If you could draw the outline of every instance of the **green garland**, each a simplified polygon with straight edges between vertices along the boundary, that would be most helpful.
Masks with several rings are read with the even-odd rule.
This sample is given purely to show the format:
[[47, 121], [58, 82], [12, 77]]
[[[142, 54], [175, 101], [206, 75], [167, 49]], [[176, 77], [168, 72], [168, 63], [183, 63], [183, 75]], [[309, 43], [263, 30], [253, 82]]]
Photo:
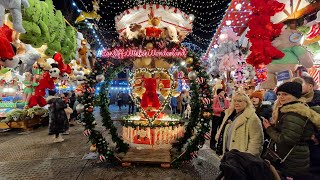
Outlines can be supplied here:
[[[193, 54], [189, 52], [188, 56], [194, 60], [187, 65], [188, 71], [192, 71], [196, 72], [197, 76], [197, 80], [191, 80], [190, 83], [191, 84], [190, 91], [192, 94], [191, 102], [192, 106], [192, 112], [190, 120], [185, 129], [184, 137], [178, 139], [176, 143], [173, 144], [173, 148], [176, 148], [180, 153], [184, 148], [184, 152], [173, 161], [172, 165], [177, 166], [183, 162], [187, 162], [197, 157], [197, 151], [202, 148], [205, 142], [209, 135], [210, 129], [210, 121], [213, 115], [212, 106], [212, 88], [206, 84], [210, 80], [204, 68], [200, 65], [199, 58]], [[203, 101], [204, 98], [209, 98], [209, 103], [205, 104]]]
[[117, 128], [115, 127], [111, 118], [108, 106], [110, 102], [110, 100], [108, 97], [108, 95], [110, 87], [110, 83], [117, 74], [122, 71], [124, 67], [122, 66], [114, 67], [116, 66], [111, 66], [106, 69], [106, 70], [104, 74], [105, 78], [105, 80], [102, 86], [101, 85], [100, 98], [100, 106], [101, 108], [100, 113], [102, 117], [103, 126], [110, 130], [110, 133], [112, 137], [112, 141], [116, 144], [116, 148], [118, 152], [126, 152], [129, 148], [129, 144], [125, 143], [122, 138], [119, 137], [117, 132]]
[[84, 84], [82, 84], [83, 95], [80, 97], [78, 99], [81, 104], [84, 105], [84, 111], [82, 119], [83, 124], [85, 128], [84, 132], [82, 133], [86, 136], [88, 136], [91, 143], [96, 145], [97, 150], [100, 155], [99, 157], [101, 161], [108, 160], [112, 161], [116, 159], [115, 158], [113, 151], [108, 147], [108, 144], [106, 140], [99, 131], [95, 130], [96, 123], [95, 119], [93, 115], [94, 99], [94, 91], [93, 87], [94, 87], [96, 83], [96, 79], [95, 81], [97, 71], [95, 71], [91, 73], [92, 74], [86, 76], [86, 80]]
[[[149, 125], [150, 124], [137, 123], [134, 121], [130, 120], [130, 116], [131, 117], [134, 115], [129, 115], [125, 117], [124, 116], [123, 121], [121, 121], [122, 126], [135, 128], [138, 127], [142, 127], [142, 128], [146, 127], [150, 127], [152, 129], [159, 127], [173, 127], [177, 126], [185, 124], [183, 123], [185, 122], [176, 121], [162, 122], [162, 120], [159, 124], [155, 124]], [[178, 115], [171, 115], [170, 118], [180, 119], [181, 117]]]

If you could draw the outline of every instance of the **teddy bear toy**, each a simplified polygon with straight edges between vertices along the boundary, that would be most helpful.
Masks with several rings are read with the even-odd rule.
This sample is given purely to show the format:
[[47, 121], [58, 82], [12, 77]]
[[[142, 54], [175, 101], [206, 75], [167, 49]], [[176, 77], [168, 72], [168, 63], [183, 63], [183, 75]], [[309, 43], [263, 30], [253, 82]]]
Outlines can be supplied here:
[[22, 5], [26, 8], [28, 8], [30, 6], [28, 0], [0, 0], [0, 26], [2, 26], [5, 13], [5, 9], [9, 10], [12, 16], [13, 20], [13, 27], [17, 32], [24, 33], [26, 32], [22, 25], [22, 20], [21, 5]]
[[124, 34], [123, 32], [123, 37], [124, 37], [129, 40], [138, 39], [140, 37], [144, 36], [144, 32], [141, 25], [134, 23], [126, 27]]
[[313, 65], [313, 59], [311, 54], [303, 47], [300, 44], [301, 35], [300, 32], [293, 29], [285, 29], [272, 43], [273, 46], [282, 51], [286, 55], [280, 59], [274, 59], [271, 63], [267, 65], [267, 80], [262, 83], [261, 87], [267, 89], [272, 89], [276, 87], [277, 81], [276, 75], [280, 72], [287, 71], [290, 73], [290, 79], [293, 75], [293, 73], [296, 69], [298, 64], [300, 64], [306, 68], [311, 68]]
[[43, 97], [46, 93], [46, 89], [53, 89], [55, 88], [54, 84], [54, 80], [51, 78], [49, 73], [47, 72], [45, 72], [39, 82], [35, 89], [34, 93], [31, 97], [28, 104], [28, 107], [31, 108], [37, 105], [41, 106], [42, 107], [46, 105], [46, 101]]
[[190, 104], [188, 104], [186, 110], [184, 112], [184, 117], [185, 119], [189, 119], [191, 114], [191, 108]]
[[26, 53], [24, 54], [19, 54], [14, 57], [14, 59], [17, 58], [21, 64], [19, 66], [19, 72], [21, 76], [24, 72], [32, 72], [32, 68], [34, 63], [39, 59], [41, 58], [41, 56], [36, 49], [34, 49], [31, 45], [27, 44], [23, 45], [25, 46]]
[[251, 81], [255, 76], [255, 70], [252, 65], [248, 65], [244, 67], [243, 68], [243, 76], [245, 79], [245, 81]]
[[144, 93], [142, 96], [141, 102], [141, 106], [143, 109], [152, 108], [159, 109], [160, 105], [160, 102], [158, 96], [156, 92], [157, 87], [157, 80], [154, 78], [145, 78], [144, 81], [145, 92]]

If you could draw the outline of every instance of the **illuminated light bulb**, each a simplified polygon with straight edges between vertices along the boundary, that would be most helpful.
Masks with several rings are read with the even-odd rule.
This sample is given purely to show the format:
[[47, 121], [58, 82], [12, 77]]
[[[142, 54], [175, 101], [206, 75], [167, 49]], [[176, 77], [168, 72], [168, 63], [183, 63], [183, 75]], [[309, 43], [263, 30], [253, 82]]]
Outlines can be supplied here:
[[218, 45], [216, 44], [215, 43], [214, 48], [218, 48]]
[[213, 54], [211, 52], [209, 55], [209, 58], [212, 58], [213, 56]]
[[231, 21], [229, 20], [227, 20], [226, 22], [226, 26], [227, 24], [228, 26], [231, 25]]
[[237, 4], [235, 8], [235, 9], [239, 11], [241, 9], [242, 5], [241, 4]]
[[181, 64], [183, 66], [187, 65], [186, 64], [186, 62], [185, 61], [181, 61], [180, 65]]
[[191, 22], [194, 21], [195, 17], [193, 14], [190, 14], [189, 17], [189, 19]]

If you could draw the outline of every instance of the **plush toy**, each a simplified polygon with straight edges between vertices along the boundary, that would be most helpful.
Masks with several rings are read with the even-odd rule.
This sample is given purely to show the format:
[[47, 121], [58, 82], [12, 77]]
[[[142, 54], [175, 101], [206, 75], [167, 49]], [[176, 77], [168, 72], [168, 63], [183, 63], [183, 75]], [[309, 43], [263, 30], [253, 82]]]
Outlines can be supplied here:
[[29, 72], [24, 73], [25, 76], [25, 81], [24, 79], [23, 83], [25, 86], [25, 88], [23, 90], [23, 101], [27, 103], [28, 103], [31, 97], [33, 92], [34, 92], [34, 87], [37, 86], [36, 82], [34, 82], [32, 78], [32, 74]]
[[60, 77], [61, 85], [68, 85], [69, 77], [69, 75], [68, 74], [64, 72]]
[[134, 23], [126, 27], [125, 31], [123, 35], [126, 38], [130, 40], [137, 39], [143, 35], [144, 33], [141, 25]]
[[188, 104], [186, 110], [184, 112], [184, 117], [185, 119], [189, 119], [191, 114], [191, 108], [190, 104]]
[[159, 26], [161, 22], [162, 18], [160, 17], [155, 17], [154, 14], [153, 9], [151, 9], [151, 13], [149, 15], [148, 13], [149, 21], [148, 19], [148, 24], [152, 26]]
[[38, 50], [34, 49], [31, 45], [25, 44], [26, 52], [25, 54], [20, 54], [14, 57], [15, 58], [19, 59], [19, 60], [21, 63], [19, 67], [19, 73], [22, 74], [25, 72], [32, 72], [32, 68], [33, 64], [42, 56], [36, 51]]
[[46, 105], [46, 100], [42, 97], [45, 96], [46, 92], [45, 90], [48, 89], [53, 89], [55, 88], [54, 84], [54, 80], [51, 78], [49, 73], [47, 72], [45, 72], [39, 82], [39, 84], [35, 89], [34, 95], [30, 98], [28, 106], [30, 107], [30, 108], [35, 106], [38, 105], [42, 107]]
[[87, 41], [85, 40], [84, 39], [81, 43], [81, 47], [78, 51], [79, 55], [81, 59], [81, 64], [84, 66], [86, 66], [90, 68], [90, 64], [88, 60], [87, 55], [89, 51], [88, 47], [87, 46]]
[[24, 33], [26, 32], [22, 25], [22, 21], [21, 6], [22, 5], [26, 8], [30, 7], [29, 6], [28, 0], [0, 0], [0, 26], [4, 25], [3, 24], [3, 18], [5, 13], [5, 9], [9, 10], [12, 16], [13, 20], [13, 27], [17, 32]]
[[236, 33], [231, 29], [233, 28], [225, 27], [221, 30], [221, 34], [219, 37], [219, 46], [217, 54], [214, 56], [217, 58], [222, 59], [218, 69], [221, 71], [229, 71], [234, 70], [238, 67], [239, 55], [239, 50], [237, 46], [237, 41], [239, 38]]
[[[8, 26], [4, 25], [4, 26], [0, 28], [0, 50], [1, 48], [0, 54], [0, 58], [3, 59], [12, 59], [15, 54], [13, 49], [10, 43], [11, 41], [12, 43], [12, 31]], [[0, 18], [1, 20], [1, 15]]]
[[51, 69], [51, 65], [47, 63], [46, 59], [42, 57], [38, 59], [37, 62], [37, 63], [41, 70], [42, 68], [42, 70], [49, 71]]
[[58, 63], [58, 67], [59, 69], [61, 74], [65, 73], [70, 74], [71, 72], [71, 68], [67, 63], [66, 65], [63, 61], [62, 55], [60, 53], [56, 53], [53, 57], [54, 60]]
[[137, 58], [133, 61], [134, 67], [135, 68], [150, 68], [151, 66], [152, 58], [148, 57], [144, 57], [142, 58]]
[[237, 59], [234, 58], [234, 53], [228, 53], [230, 54], [226, 54], [223, 56], [219, 66], [219, 70], [222, 71], [228, 71], [236, 69], [238, 65]]
[[76, 32], [73, 27], [69, 26], [67, 27], [66, 28], [65, 37], [62, 39], [61, 44], [61, 51], [60, 51], [63, 57], [64, 61], [64, 62], [68, 64], [74, 57], [75, 59], [75, 53], [77, 48], [76, 47]]
[[59, 67], [58, 69], [58, 65], [53, 63], [52, 65], [51, 63], [51, 67], [53, 67], [49, 70], [50, 78], [59, 78], [60, 72]]
[[249, 65], [244, 66], [243, 69], [243, 75], [246, 80], [247, 81], [251, 81], [255, 76], [255, 70], [253, 66], [248, 64]]
[[144, 85], [145, 91], [143, 95], [142, 96], [141, 103], [141, 107], [144, 109], [152, 108], [159, 109], [160, 105], [160, 102], [158, 96], [156, 92], [157, 84], [157, 80], [154, 78], [145, 78], [144, 81]]
[[171, 25], [169, 25], [167, 26], [162, 28], [161, 38], [167, 40], [172, 41], [170, 42], [175, 42], [175, 43], [179, 42], [179, 33], [175, 26]]
[[311, 55], [305, 48], [300, 45], [300, 39], [301, 37], [300, 32], [292, 29], [285, 29], [278, 38], [275, 39], [272, 43], [272, 45], [282, 51], [286, 55], [281, 59], [274, 59], [271, 63], [267, 65], [267, 80], [262, 83], [262, 88], [271, 89], [276, 88], [277, 80], [276, 76], [278, 72], [288, 71], [291, 78], [293, 73], [296, 69], [297, 65], [300, 64], [306, 68], [311, 68], [313, 65], [313, 59]]
[[174, 65], [167, 62], [163, 59], [156, 59], [154, 60], [155, 62], [155, 68], [162, 68], [168, 70]]

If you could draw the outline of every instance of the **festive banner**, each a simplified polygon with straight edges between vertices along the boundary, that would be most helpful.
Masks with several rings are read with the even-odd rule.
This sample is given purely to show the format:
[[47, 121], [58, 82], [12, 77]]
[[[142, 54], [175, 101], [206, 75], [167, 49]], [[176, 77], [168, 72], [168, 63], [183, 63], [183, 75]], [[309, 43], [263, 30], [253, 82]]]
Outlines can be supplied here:
[[136, 57], [168, 57], [181, 58], [185, 58], [187, 55], [187, 50], [186, 48], [176, 49], [178, 48], [168, 49], [154, 49], [150, 50], [144, 49], [137, 49], [119, 48], [115, 48], [111, 50], [103, 50], [101, 54], [101, 58], [105, 58], [124, 59]]

